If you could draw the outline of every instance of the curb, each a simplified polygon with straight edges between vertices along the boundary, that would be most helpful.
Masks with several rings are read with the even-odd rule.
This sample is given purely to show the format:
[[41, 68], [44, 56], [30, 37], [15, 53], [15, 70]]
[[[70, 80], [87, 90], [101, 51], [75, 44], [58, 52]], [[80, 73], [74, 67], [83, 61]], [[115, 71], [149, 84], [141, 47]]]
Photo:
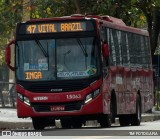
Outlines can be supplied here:
[[142, 122], [146, 122], [153, 121], [160, 120], [160, 114], [155, 114], [151, 115], [144, 115], [141, 120]]
[[0, 121], [0, 130], [13, 129], [33, 129], [32, 122], [14, 122]]

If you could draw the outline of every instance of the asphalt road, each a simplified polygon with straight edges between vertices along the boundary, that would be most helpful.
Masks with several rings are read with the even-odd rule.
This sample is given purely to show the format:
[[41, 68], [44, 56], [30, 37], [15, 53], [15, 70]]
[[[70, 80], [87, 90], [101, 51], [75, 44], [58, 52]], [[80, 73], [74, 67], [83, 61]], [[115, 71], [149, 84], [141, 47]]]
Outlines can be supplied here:
[[[113, 126], [109, 128], [92, 127], [86, 126], [88, 127], [83, 127], [80, 129], [69, 129], [53, 128], [47, 129], [43, 131], [27, 130], [18, 130], [10, 131], [12, 135], [17, 136], [23, 136], [32, 135], [30, 136], [37, 135], [47, 136], [57, 139], [97, 139], [114, 138], [112, 139], [118, 138], [122, 138], [123, 136], [127, 137], [131, 137], [128, 139], [130, 139], [133, 137], [137, 137], [135, 138], [142, 136], [146, 138], [144, 139], [148, 139], [145, 137], [151, 137], [152, 139], [156, 137], [160, 138], [160, 120], [156, 121], [150, 122], [142, 122], [140, 126], [131, 126], [121, 127], [118, 125], [113, 125]], [[5, 132], [7, 131], [3, 131], [3, 134], [7, 133]], [[22, 137], [20, 138], [22, 139]], [[1, 133], [2, 135], [2, 132]]]
[[[90, 136], [98, 136], [96, 137], [105, 136], [131, 136], [136, 135], [140, 136], [143, 135], [143, 136], [152, 134], [153, 135], [160, 136], [160, 120], [156, 121], [150, 122], [142, 122], [140, 126], [132, 126], [120, 127], [120, 125], [113, 125], [113, 126], [109, 128], [91, 127], [84, 127], [80, 129], [47, 129], [47, 130], [42, 132], [42, 135], [55, 136], [55, 135], [60, 136], [77, 136], [81, 137]], [[148, 131], [145, 133], [140, 133], [144, 131]]]

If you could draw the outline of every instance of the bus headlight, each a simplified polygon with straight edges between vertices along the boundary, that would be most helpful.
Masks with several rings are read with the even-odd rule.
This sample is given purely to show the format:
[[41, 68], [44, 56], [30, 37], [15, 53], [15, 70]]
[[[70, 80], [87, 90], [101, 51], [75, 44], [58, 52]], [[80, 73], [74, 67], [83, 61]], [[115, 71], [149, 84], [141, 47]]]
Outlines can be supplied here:
[[92, 93], [90, 94], [88, 94], [85, 99], [85, 103], [87, 103], [92, 100]]
[[98, 89], [93, 92], [87, 95], [85, 99], [85, 104], [89, 102], [97, 96], [98, 96], [98, 95], [100, 91], [100, 89]]
[[24, 103], [28, 105], [29, 107], [30, 105], [30, 101], [28, 97], [24, 97]]
[[21, 95], [23, 94], [17, 93], [18, 98], [24, 103], [29, 106], [30, 106], [30, 101], [28, 97]]
[[19, 93], [17, 94], [19, 99], [22, 101], [23, 101], [23, 95]]

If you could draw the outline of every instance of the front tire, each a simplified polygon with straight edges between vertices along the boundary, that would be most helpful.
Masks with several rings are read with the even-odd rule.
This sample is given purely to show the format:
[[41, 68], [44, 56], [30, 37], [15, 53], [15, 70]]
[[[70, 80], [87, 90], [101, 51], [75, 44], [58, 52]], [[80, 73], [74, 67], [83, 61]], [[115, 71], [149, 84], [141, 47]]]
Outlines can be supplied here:
[[130, 122], [130, 115], [121, 115], [120, 114], [119, 119], [120, 126], [129, 126]]
[[55, 126], [55, 121], [54, 117], [32, 117], [32, 123], [35, 130], [44, 130], [45, 127], [50, 126]]
[[102, 114], [99, 119], [100, 120], [98, 120], [102, 128], [110, 127], [112, 122], [111, 121], [111, 115], [109, 114]]
[[61, 127], [66, 129], [67, 128], [71, 128], [71, 119], [69, 118], [62, 118], [61, 121]]
[[82, 122], [81, 121], [77, 121], [77, 122], [72, 123], [72, 127], [75, 128], [81, 128], [82, 126]]
[[35, 130], [44, 130], [45, 126], [45, 124], [43, 118], [32, 118], [32, 123]]
[[78, 118], [72, 118], [72, 120], [71, 124], [73, 128], [81, 128], [83, 123], [83, 121], [80, 117]]

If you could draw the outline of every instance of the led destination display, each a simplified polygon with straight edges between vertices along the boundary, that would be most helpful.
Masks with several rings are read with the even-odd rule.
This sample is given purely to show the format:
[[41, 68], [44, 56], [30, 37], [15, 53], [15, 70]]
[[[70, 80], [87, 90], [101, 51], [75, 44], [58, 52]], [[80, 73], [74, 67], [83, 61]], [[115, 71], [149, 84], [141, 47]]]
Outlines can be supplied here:
[[88, 21], [82, 21], [76, 22], [78, 21], [75, 21], [71, 22], [52, 22], [40, 23], [40, 22], [28, 24], [29, 23], [24, 23], [20, 25], [18, 30], [19, 34], [35, 34], [50, 33], [67, 32], [75, 32], [88, 31], [92, 31], [94, 30], [93, 23]]

